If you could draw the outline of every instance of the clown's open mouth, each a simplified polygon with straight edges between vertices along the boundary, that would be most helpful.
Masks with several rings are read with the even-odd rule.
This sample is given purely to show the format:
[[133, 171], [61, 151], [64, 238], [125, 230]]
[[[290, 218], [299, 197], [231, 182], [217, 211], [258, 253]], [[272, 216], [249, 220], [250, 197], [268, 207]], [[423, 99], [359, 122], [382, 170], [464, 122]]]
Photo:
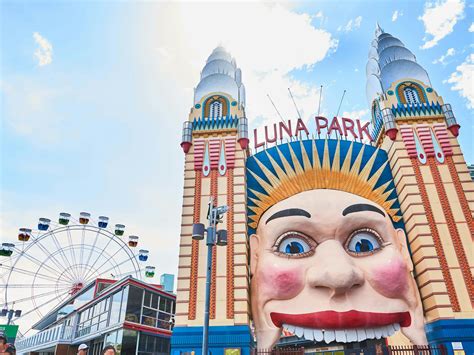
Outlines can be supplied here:
[[385, 313], [363, 312], [353, 310], [345, 312], [326, 311], [302, 314], [288, 314], [272, 312], [271, 318], [275, 326], [286, 329], [299, 337], [303, 337], [308, 340], [325, 341], [327, 344], [333, 341], [344, 342], [362, 341], [368, 339], [380, 338], [390, 336], [402, 327], [408, 327], [411, 323], [411, 318], [409, 312]]

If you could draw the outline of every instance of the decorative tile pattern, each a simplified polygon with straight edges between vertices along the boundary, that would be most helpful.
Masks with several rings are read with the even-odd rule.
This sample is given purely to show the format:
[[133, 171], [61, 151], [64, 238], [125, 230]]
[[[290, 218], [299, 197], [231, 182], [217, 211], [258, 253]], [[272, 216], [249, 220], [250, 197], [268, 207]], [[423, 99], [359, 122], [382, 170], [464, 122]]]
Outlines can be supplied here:
[[[199, 240], [192, 240], [191, 261], [190, 279], [189, 298], [189, 304], [188, 319], [192, 320], [196, 319], [196, 309], [198, 277], [199, 251]], [[195, 178], [194, 201], [194, 208], [193, 223], [199, 223], [200, 218], [201, 200], [201, 180], [202, 178], [200, 170], [197, 169]]]
[[[451, 238], [461, 270], [461, 271], [471, 302], [474, 301], [474, 289], [472, 275], [469, 265], [456, 224], [452, 210], [450, 206], [446, 191], [442, 181], [441, 176], [438, 170], [436, 162], [433, 158], [429, 158], [429, 165], [437, 191], [450, 233]], [[471, 217], [471, 228], [472, 226], [472, 214]], [[450, 168], [451, 176], [453, 173]], [[464, 195], [464, 194], [461, 189], [461, 194]], [[471, 235], [472, 235], [472, 230], [470, 227]], [[459, 197], [459, 192], [457, 190], [458, 195]]]
[[411, 159], [413, 168], [415, 172], [416, 181], [418, 186], [428, 222], [435, 246], [436, 253], [441, 267], [443, 278], [447, 288], [449, 298], [454, 312], [460, 312], [460, 307], [455, 290], [453, 280], [452, 280], [446, 258], [441, 241], [441, 238], [438, 231], [431, 206], [423, 179], [420, 170], [418, 159], [415, 157]]
[[[209, 311], [210, 319], [215, 319], [216, 313], [216, 287], [217, 279], [216, 281], [217, 247], [213, 246], [212, 262], [211, 271], [211, 279], [213, 282], [211, 283], [210, 304], [210, 309]], [[211, 196], [214, 197], [214, 206], [217, 206], [218, 190], [218, 170], [211, 170]]]
[[[227, 257], [226, 288], [226, 314], [228, 319], [234, 319], [234, 207], [234, 185], [233, 187], [234, 178], [233, 169], [228, 169], [227, 174], [227, 205], [229, 209], [227, 213]], [[235, 141], [234, 143], [234, 149], [235, 147]]]

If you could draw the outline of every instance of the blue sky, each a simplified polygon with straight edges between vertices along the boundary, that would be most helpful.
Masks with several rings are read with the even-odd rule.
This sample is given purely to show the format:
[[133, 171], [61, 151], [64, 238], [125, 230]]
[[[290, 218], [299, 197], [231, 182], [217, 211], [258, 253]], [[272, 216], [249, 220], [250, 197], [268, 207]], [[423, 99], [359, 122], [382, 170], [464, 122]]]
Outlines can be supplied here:
[[369, 118], [365, 91], [365, 68], [369, 46], [373, 38], [376, 20], [388, 32], [402, 40], [428, 72], [433, 86], [453, 108], [461, 126], [460, 141], [467, 161], [474, 163], [472, 110], [474, 103], [472, 74], [473, 9], [468, 2], [454, 0], [429, 3], [421, 1], [403, 1], [255, 3], [175, 3], [7, 1], [1, 1], [1, 196], [1, 241], [14, 240], [18, 227], [35, 225], [38, 217], [56, 218], [61, 210], [76, 214], [80, 211], [109, 215], [112, 221], [126, 223], [129, 233], [141, 235], [142, 245], [152, 251], [151, 260], [159, 273], [176, 273], [182, 197], [183, 154], [179, 146], [181, 127], [193, 103], [193, 87], [198, 84], [199, 73], [207, 57], [215, 46], [222, 44], [234, 55], [243, 72], [243, 81], [247, 89], [247, 113], [252, 128], [278, 119], [265, 94], [270, 94], [285, 117], [292, 118], [296, 116], [286, 88], [291, 87], [305, 120], [316, 112], [320, 85], [324, 85], [321, 113], [330, 116], [336, 113], [343, 90], [348, 90], [340, 111], [347, 116]]

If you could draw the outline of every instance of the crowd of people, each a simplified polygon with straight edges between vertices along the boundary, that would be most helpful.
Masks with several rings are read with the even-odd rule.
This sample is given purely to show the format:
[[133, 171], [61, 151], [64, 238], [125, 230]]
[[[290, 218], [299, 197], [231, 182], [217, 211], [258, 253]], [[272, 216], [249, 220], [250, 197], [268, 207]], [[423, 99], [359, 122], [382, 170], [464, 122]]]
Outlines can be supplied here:
[[[117, 352], [114, 346], [110, 345], [108, 345], [102, 349], [101, 355], [117, 355]], [[77, 355], [87, 355], [88, 353], [89, 348], [87, 344], [80, 344], [78, 348], [78, 352]]]

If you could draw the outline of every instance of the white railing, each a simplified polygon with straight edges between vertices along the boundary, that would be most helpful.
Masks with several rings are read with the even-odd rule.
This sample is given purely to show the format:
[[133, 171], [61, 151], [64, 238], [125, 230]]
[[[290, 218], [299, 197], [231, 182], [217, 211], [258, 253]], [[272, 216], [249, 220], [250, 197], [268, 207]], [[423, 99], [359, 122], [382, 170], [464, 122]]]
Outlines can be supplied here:
[[35, 348], [39, 346], [48, 346], [53, 345], [59, 342], [65, 342], [73, 340], [73, 327], [64, 324], [60, 324], [52, 328], [47, 329], [29, 337], [23, 338], [17, 341], [15, 344], [18, 352], [32, 351]]

